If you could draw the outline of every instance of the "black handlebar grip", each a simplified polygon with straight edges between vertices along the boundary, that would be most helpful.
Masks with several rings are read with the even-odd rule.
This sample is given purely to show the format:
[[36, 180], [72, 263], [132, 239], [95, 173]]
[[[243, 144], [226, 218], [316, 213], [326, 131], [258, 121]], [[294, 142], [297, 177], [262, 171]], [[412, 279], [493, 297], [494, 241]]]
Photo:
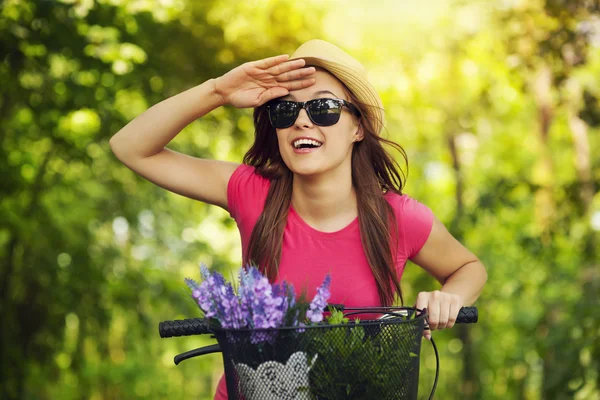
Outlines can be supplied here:
[[478, 320], [478, 309], [475, 307], [462, 307], [459, 312], [456, 322], [459, 323], [476, 323]]
[[161, 338], [206, 334], [212, 333], [209, 329], [207, 322], [202, 318], [196, 318], [192, 319], [178, 320], [159, 322], [159, 331]]

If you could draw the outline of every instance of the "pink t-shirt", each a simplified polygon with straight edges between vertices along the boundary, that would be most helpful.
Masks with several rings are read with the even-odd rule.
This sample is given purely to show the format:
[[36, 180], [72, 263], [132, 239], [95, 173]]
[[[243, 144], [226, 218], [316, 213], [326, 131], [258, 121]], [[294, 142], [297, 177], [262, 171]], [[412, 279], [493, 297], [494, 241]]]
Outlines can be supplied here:
[[[376, 282], [361, 244], [358, 218], [342, 229], [335, 232], [321, 232], [308, 225], [291, 207], [283, 236], [282, 253], [277, 281], [286, 281], [293, 284], [298, 295], [304, 288], [310, 300], [327, 274], [331, 274], [330, 303], [339, 303], [349, 306], [380, 306]], [[258, 175], [253, 167], [242, 164], [234, 172], [228, 184], [228, 207], [230, 214], [237, 224], [241, 235], [243, 255], [245, 254], [252, 230], [263, 210], [270, 184], [269, 180]], [[386, 199], [394, 210], [398, 226], [399, 239], [396, 254], [397, 277], [401, 278], [407, 260], [415, 256], [420, 250], [426, 241], [432, 228], [433, 214], [429, 208], [406, 195], [387, 193]], [[214, 400], [227, 400], [227, 393], [224, 377], [221, 377]]]

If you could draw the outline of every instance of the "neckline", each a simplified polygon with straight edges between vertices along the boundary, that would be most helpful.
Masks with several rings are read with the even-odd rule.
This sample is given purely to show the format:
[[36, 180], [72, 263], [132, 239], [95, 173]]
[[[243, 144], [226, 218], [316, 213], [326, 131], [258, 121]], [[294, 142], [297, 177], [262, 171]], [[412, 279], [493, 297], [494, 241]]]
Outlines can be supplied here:
[[316, 229], [311, 226], [305, 221], [301, 217], [291, 205], [289, 215], [292, 221], [310, 234], [319, 236], [323, 238], [333, 238], [343, 234], [354, 230], [358, 225], [358, 216], [353, 219], [349, 224], [339, 230], [331, 232], [320, 231]]

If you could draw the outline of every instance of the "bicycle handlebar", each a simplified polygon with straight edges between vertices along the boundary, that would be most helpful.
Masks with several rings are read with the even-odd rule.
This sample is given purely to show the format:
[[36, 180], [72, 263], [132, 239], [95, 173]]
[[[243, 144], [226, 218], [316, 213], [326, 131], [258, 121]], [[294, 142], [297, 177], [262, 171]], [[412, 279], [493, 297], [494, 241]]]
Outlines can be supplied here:
[[[207, 321], [202, 318], [194, 318], [192, 319], [165, 321], [159, 323], [159, 331], [161, 338], [175, 337], [195, 335], [206, 334], [211, 334]], [[476, 307], [464, 307], [461, 308], [457, 317], [456, 323], [476, 323], [478, 320], [478, 311]], [[343, 305], [339, 308], [343, 309]]]
[[478, 309], [475, 307], [463, 307], [459, 310], [459, 314], [458, 314], [456, 323], [477, 323], [478, 321]]
[[211, 333], [206, 320], [202, 318], [195, 318], [191, 319], [164, 321], [159, 323], [159, 331], [161, 338], [163, 338], [207, 334]]

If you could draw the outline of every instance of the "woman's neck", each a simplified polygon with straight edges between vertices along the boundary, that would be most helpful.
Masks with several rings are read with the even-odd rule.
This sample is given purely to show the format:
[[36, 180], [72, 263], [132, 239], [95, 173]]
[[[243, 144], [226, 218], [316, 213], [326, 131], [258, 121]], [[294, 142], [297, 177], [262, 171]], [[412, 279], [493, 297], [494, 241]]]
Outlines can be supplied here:
[[342, 176], [318, 176], [306, 177], [294, 175], [292, 198], [292, 206], [307, 224], [320, 231], [331, 232], [342, 229], [354, 220], [357, 215], [357, 203], [356, 192], [352, 184], [352, 179], [350, 171]]

